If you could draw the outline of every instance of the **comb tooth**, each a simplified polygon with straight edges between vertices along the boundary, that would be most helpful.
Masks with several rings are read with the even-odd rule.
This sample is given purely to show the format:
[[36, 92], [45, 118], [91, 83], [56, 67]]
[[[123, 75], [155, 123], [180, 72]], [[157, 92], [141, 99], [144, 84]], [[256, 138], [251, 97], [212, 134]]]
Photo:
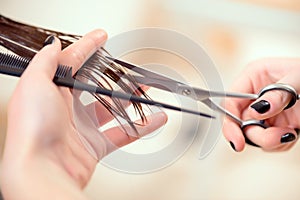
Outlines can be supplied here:
[[4, 55], [0, 57], [0, 63], [3, 64], [3, 60], [5, 56], [5, 54], [1, 54]]
[[7, 59], [4, 59], [4, 63], [5, 65], [9, 65], [9, 64], [11, 61], [11, 55], [7, 54], [6, 53]]
[[62, 72], [62, 68], [59, 66], [56, 71], [55, 76], [57, 77], [61, 77]]
[[72, 67], [70, 67], [66, 66], [65, 72], [65, 76], [69, 76], [72, 77]]
[[66, 76], [67, 68], [66, 66], [63, 66], [63, 75]]
[[2, 54], [4, 55], [2, 61], [1, 59], [1, 64], [7, 66], [9, 66], [12, 62], [12, 55], [8, 54]]
[[17, 68], [23, 68], [21, 67], [21, 63], [22, 63], [20, 58], [19, 57], [14, 55], [15, 56], [11, 56], [11, 65]]
[[23, 68], [26, 68], [30, 62], [32, 60], [24, 57], [22, 59], [21, 57], [22, 64], [19, 65]]
[[59, 70], [60, 68], [59, 73], [60, 71], [59, 75], [60, 77], [64, 77], [65, 75], [65, 67], [63, 66], [59, 66]]
[[16, 56], [13, 55], [8, 58], [10, 58], [8, 64], [12, 65], [10, 66], [18, 67], [16, 64]]
[[28, 65], [30, 61], [29, 59], [20, 57], [20, 56], [4, 53], [1, 54], [4, 56], [1, 56], [0, 64], [6, 66], [8, 66], [14, 68], [21, 69], [25, 69]]
[[56, 71], [55, 76], [60, 77], [60, 75], [61, 71], [59, 67], [58, 67]]
[[12, 56], [11, 57], [11, 65], [17, 68], [19, 68], [21, 67], [17, 64], [20, 62], [18, 57], [14, 55]]
[[61, 66], [61, 70], [62, 68], [61, 72], [61, 76], [64, 77], [65, 75], [65, 66]]
[[60, 65], [59, 65], [55, 74], [56, 77], [62, 78], [66, 77], [71, 68], [71, 67]]
[[[0, 51], [0, 65], [7, 67], [24, 70], [29, 64], [31, 60], [27, 58], [21, 57], [20, 56], [6, 53], [1, 53]], [[59, 65], [56, 71], [55, 76], [61, 78], [65, 78], [71, 70], [71, 67], [66, 66], [62, 65]]]
[[67, 68], [68, 67], [64, 66], [63, 67], [62, 75], [65, 77], [66, 76]]
[[24, 69], [29, 65], [30, 61], [29, 59], [25, 58], [15, 55], [15, 66], [16, 66], [21, 69]]

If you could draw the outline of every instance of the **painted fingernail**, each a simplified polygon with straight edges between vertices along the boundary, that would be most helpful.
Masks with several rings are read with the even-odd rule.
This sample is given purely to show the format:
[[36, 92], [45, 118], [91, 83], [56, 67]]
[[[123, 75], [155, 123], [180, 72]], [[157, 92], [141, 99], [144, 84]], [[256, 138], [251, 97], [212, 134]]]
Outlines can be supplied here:
[[236, 151], [234, 143], [230, 141], [230, 144], [233, 150]]
[[44, 42], [43, 46], [46, 46], [50, 44], [53, 44], [55, 40], [55, 36], [53, 35], [49, 36], [48, 36]]
[[287, 133], [281, 137], [281, 143], [287, 143], [295, 140], [296, 138], [297, 137], [293, 134], [291, 133]]
[[266, 112], [270, 109], [270, 103], [268, 101], [262, 100], [260, 101], [255, 103], [251, 105], [251, 108], [255, 109], [258, 113], [262, 114]]

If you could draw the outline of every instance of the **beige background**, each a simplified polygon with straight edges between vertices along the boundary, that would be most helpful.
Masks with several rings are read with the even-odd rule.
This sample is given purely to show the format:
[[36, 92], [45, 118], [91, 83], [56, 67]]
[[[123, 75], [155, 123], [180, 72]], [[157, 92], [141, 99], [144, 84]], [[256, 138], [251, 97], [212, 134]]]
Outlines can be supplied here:
[[[287, 57], [296, 57], [300, 55], [300, 18], [298, 1], [273, 0], [239, 1], [205, 1], [187, 0], [183, 1], [169, 0], [125, 0], [112, 0], [108, 1], [96, 0], [75, 1], [71, 0], [55, 0], [51, 1], [35, 0], [0, 0], [0, 13], [9, 17], [25, 22], [72, 33], [83, 34], [95, 28], [104, 28], [110, 36], [139, 27], [147, 27], [152, 26], [169, 28], [184, 33], [203, 46], [214, 61], [223, 79], [224, 85], [227, 89], [247, 63], [262, 57], [282, 56]], [[300, 195], [299, 185], [300, 181], [300, 147], [298, 143], [291, 151], [280, 153], [267, 153], [248, 146], [243, 153], [234, 153], [223, 137], [218, 142], [213, 152], [205, 160], [198, 160], [199, 147], [200, 141], [196, 141], [186, 153], [176, 163], [157, 172], [139, 175], [128, 174], [116, 171], [99, 164], [91, 182], [85, 192], [92, 199], [190, 199], [293, 199], [299, 199]], [[0, 138], [5, 138], [6, 110], [7, 103], [17, 81], [18, 80], [4, 76], [0, 76]], [[166, 125], [172, 127], [172, 120]]]

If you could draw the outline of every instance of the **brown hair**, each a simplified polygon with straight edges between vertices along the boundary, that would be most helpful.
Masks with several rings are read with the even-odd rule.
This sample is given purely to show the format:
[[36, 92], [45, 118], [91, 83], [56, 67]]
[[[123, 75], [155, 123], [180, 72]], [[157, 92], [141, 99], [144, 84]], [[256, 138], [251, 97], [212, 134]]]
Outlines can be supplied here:
[[[31, 49], [37, 51], [42, 48], [45, 40], [48, 36], [53, 35], [59, 38], [62, 44], [62, 48], [65, 48], [82, 37], [79, 35], [69, 34], [51, 30], [22, 23], [15, 21], [0, 15], [0, 45], [20, 56], [31, 58], [33, 57], [35, 53], [27, 49]], [[127, 93], [136, 95], [141, 94], [147, 97], [145, 93], [129, 74], [119, 65], [108, 60], [105, 56], [110, 54], [103, 48], [101, 48], [92, 56], [89, 59], [78, 71], [74, 76], [77, 79], [87, 81], [91, 81], [98, 86], [112, 90], [114, 89], [110, 83], [112, 81], [118, 85], [120, 89]], [[134, 124], [127, 113], [120, 100], [115, 98], [111, 97], [112, 103], [102, 96], [94, 93], [93, 95], [100, 103], [104, 105], [109, 112], [114, 116], [120, 116], [124, 119], [136, 130]], [[146, 119], [141, 104], [132, 102], [134, 107], [143, 121]], [[28, 48], [20, 48], [20, 44]]]

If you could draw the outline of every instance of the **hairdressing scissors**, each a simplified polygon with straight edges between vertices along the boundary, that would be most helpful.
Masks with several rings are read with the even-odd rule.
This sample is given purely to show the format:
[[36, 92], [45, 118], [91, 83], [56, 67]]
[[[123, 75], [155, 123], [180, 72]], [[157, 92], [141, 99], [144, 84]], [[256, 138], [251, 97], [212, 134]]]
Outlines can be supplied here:
[[[138, 83], [147, 85], [153, 87], [189, 97], [197, 101], [201, 102], [212, 109], [226, 115], [235, 121], [239, 125], [242, 130], [249, 126], [258, 126], [263, 128], [267, 128], [269, 127], [264, 120], [257, 120], [253, 119], [247, 120], [243, 120], [233, 114], [224, 108], [220, 105], [211, 100], [211, 97], [227, 97], [242, 98], [246, 99], [255, 100], [260, 97], [264, 94], [269, 91], [276, 90], [280, 90], [288, 92], [291, 96], [291, 100], [285, 109], [292, 107], [300, 97], [295, 89], [291, 86], [286, 84], [280, 83], [276, 83], [265, 86], [267, 87], [262, 88], [260, 92], [256, 94], [237, 93], [229, 92], [222, 92], [206, 90], [199, 88], [195, 88], [181, 82], [172, 79], [162, 75], [156, 73], [142, 68], [132, 64], [115, 58], [107, 57], [107, 58], [120, 65], [135, 72], [140, 75], [133, 75], [135, 79]], [[253, 143], [246, 137], [245, 138], [247, 143], [252, 145], [257, 146], [257, 145]]]

